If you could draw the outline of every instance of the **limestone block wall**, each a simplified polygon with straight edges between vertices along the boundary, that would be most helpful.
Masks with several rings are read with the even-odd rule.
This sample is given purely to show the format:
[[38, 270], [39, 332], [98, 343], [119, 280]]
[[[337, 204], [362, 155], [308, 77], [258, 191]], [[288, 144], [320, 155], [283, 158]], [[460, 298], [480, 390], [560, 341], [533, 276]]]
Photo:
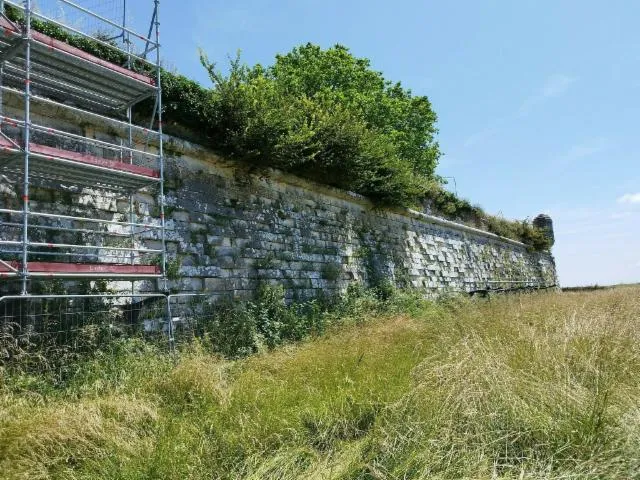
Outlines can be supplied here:
[[[260, 171], [218, 157], [206, 149], [176, 138], [168, 138], [166, 170], [166, 241], [171, 277], [169, 287], [174, 291], [206, 291], [214, 294], [249, 297], [260, 282], [280, 283], [285, 287], [288, 298], [308, 298], [343, 291], [351, 281], [371, 285], [387, 283], [402, 287], [415, 287], [430, 293], [445, 291], [468, 291], [486, 287], [488, 281], [528, 281], [553, 285], [557, 282], [552, 254], [532, 252], [518, 242], [413, 211], [380, 210], [360, 196], [319, 185], [275, 171]], [[129, 201], [100, 191], [63, 192], [35, 188], [32, 192], [32, 208], [43, 211], [127, 221]], [[41, 110], [36, 113], [40, 120], [58, 128], [71, 125], [87, 134], [108, 136], [108, 128], [85, 119], [81, 122], [60, 111]], [[138, 221], [145, 222], [158, 215], [157, 191], [147, 191], [134, 195], [134, 206]], [[19, 208], [20, 193], [15, 184], [0, 179], [0, 204], [5, 208]], [[146, 247], [160, 247], [156, 232], [149, 232], [142, 237]], [[143, 291], [159, 288], [153, 280], [136, 283]], [[15, 238], [19, 231], [2, 229], [2, 238]], [[63, 232], [49, 241], [68, 241]], [[89, 244], [96, 239], [87, 237], [82, 240]]]
[[414, 287], [430, 292], [449, 290], [466, 291], [483, 288], [491, 281], [531, 281], [555, 285], [555, 268], [551, 254], [530, 252], [523, 244], [413, 211], [378, 210], [361, 197], [306, 182], [294, 177], [273, 172], [266, 176], [235, 165], [226, 164], [210, 154], [187, 147], [181, 151], [191, 151], [169, 163], [170, 183], [176, 183], [167, 196], [170, 238], [169, 250], [179, 260], [181, 281], [175, 288], [226, 292], [236, 295], [249, 295], [259, 281], [281, 282], [291, 296], [312, 297], [322, 292], [341, 291], [352, 281], [360, 281], [370, 285], [387, 281], [399, 287]]

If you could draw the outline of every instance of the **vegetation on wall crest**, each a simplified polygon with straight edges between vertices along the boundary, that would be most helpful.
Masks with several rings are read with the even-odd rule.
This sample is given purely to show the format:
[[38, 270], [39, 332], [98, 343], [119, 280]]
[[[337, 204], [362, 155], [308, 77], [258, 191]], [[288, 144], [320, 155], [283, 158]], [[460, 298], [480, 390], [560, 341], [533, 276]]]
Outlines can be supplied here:
[[[241, 62], [239, 54], [231, 59], [228, 73], [222, 73], [201, 51], [201, 60], [214, 85], [209, 89], [179, 74], [162, 69], [163, 115], [166, 131], [182, 136], [193, 136], [225, 156], [263, 167], [274, 167], [317, 182], [364, 195], [377, 205], [415, 208], [526, 243], [536, 250], [547, 250], [550, 246], [546, 237], [528, 221], [512, 221], [490, 215], [443, 188], [444, 180], [434, 173], [441, 153], [435, 137], [437, 116], [428, 98], [414, 94], [400, 84], [385, 79], [381, 73], [372, 69], [368, 59], [355, 57], [346, 46], [336, 45], [327, 49], [308, 43], [276, 57], [273, 65], [267, 67], [257, 64], [251, 67]], [[126, 56], [97, 42], [70, 33], [54, 24], [33, 19], [32, 28], [116, 64], [127, 64]], [[136, 106], [135, 113], [139, 118], [148, 117], [154, 107], [151, 100]], [[134, 60], [133, 68], [144, 73], [153, 74], [149, 66]], [[21, 22], [19, 11], [7, 5], [8, 17]]]

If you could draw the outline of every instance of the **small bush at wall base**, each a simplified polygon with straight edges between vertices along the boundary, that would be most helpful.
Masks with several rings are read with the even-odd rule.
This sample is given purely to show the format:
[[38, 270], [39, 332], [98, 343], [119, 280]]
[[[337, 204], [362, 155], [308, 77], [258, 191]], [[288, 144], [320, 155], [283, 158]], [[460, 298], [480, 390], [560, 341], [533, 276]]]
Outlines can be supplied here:
[[347, 321], [358, 322], [373, 312], [394, 311], [400, 308], [413, 308], [417, 305], [424, 306], [426, 301], [419, 292], [401, 291], [390, 287], [383, 291], [378, 288], [369, 289], [359, 284], [351, 284], [343, 296], [331, 298], [319, 298], [287, 304], [285, 300], [285, 291], [282, 286], [262, 283], [258, 288], [253, 299], [245, 302], [225, 300], [195, 308], [201, 308], [196, 336], [202, 339], [202, 343], [214, 352], [229, 358], [241, 357], [267, 349], [271, 349], [284, 343], [298, 341], [308, 337], [322, 334], [328, 327]]
[[246, 302], [237, 302], [226, 300], [205, 306], [197, 335], [205, 339], [205, 343], [214, 351], [230, 358], [241, 357], [265, 349], [270, 349], [284, 342], [300, 340], [310, 335], [321, 333], [324, 329], [326, 319], [322, 308], [317, 300], [294, 303], [288, 306], [285, 302], [285, 292], [282, 286], [263, 283], [259, 285], [253, 300]]
[[256, 320], [245, 304], [231, 301], [221, 301], [215, 304], [207, 305], [201, 315], [205, 320], [198, 325], [196, 335], [202, 339], [204, 345], [208, 346], [211, 350], [230, 358], [245, 356], [257, 352], [259, 348], [260, 342], [257, 329]]

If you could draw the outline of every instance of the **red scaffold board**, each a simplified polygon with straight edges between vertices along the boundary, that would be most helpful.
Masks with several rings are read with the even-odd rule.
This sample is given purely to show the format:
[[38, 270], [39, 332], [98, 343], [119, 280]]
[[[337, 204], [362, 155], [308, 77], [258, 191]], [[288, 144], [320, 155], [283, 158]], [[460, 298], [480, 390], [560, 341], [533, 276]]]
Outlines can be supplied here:
[[[155, 86], [155, 81], [151, 78], [107, 61], [101, 59], [84, 51], [42, 33], [32, 30], [32, 39], [47, 46], [48, 47], [81, 59], [93, 64], [101, 66], [118, 73], [133, 79], [151, 86]], [[0, 18], [0, 27], [6, 34], [9, 33], [16, 36], [23, 34], [16, 25], [4, 18]]]
[[[151, 168], [102, 158], [96, 156], [64, 150], [58, 148], [41, 145], [30, 142], [29, 147], [31, 152], [45, 157], [50, 160], [60, 159], [106, 168], [153, 178], [159, 178], [159, 172]], [[4, 137], [0, 136], [0, 149], [7, 150], [15, 150], [18, 148]]]
[[[159, 266], [151, 265], [134, 265], [112, 264], [93, 264], [71, 263], [45, 262], [28, 262], [28, 271], [31, 273], [46, 273], [55, 276], [55, 274], [72, 274], [76, 275], [87, 274], [127, 275], [158, 275], [162, 272]], [[4, 264], [0, 263], [0, 275], [14, 272]], [[6, 262], [20, 272], [22, 268], [22, 264], [16, 261]]]

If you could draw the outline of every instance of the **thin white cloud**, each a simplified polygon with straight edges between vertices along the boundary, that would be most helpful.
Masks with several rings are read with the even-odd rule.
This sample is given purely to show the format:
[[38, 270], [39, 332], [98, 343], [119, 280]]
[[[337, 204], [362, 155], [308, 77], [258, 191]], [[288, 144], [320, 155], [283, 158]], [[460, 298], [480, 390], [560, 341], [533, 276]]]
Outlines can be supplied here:
[[496, 126], [491, 126], [470, 135], [463, 143], [464, 147], [470, 147], [483, 141], [495, 135], [499, 132], [499, 128]]
[[499, 119], [488, 126], [468, 136], [462, 145], [467, 148], [482, 142], [491, 137], [499, 133], [505, 125], [515, 120], [528, 114], [533, 107], [551, 98], [558, 97], [564, 94], [577, 79], [565, 74], [553, 74], [548, 77], [542, 87], [535, 93], [525, 99], [518, 110], [514, 113]]
[[622, 219], [627, 218], [633, 215], [633, 212], [625, 211], [621, 212], [615, 212], [610, 215], [610, 218], [614, 220]]
[[609, 147], [610, 143], [607, 138], [599, 137], [601, 138], [596, 138], [584, 143], [573, 145], [562, 155], [558, 157], [554, 167], [563, 166], [588, 157], [595, 155], [604, 151]]
[[618, 203], [623, 204], [640, 204], [640, 192], [636, 193], [628, 193], [623, 195], [617, 199]]
[[551, 98], [559, 97], [560, 96], [567, 92], [571, 85], [577, 81], [577, 78], [564, 74], [553, 74], [548, 77], [540, 90], [535, 94], [526, 99], [522, 104], [519, 110], [519, 115], [527, 115], [533, 107]]
[[[210, 40], [212, 31], [227, 34], [247, 33], [251, 34], [267, 32], [274, 23], [270, 21], [271, 15], [269, 10], [259, 2], [198, 2], [200, 9], [199, 14], [192, 13], [195, 23], [193, 29], [197, 35]], [[181, 2], [185, 4], [190, 2]]]
[[466, 164], [468, 160], [458, 157], [454, 157], [447, 155], [443, 155], [439, 160], [439, 167], [447, 167], [460, 166]]
[[547, 214], [551, 215], [553, 219], [560, 218], [564, 220], [586, 220], [590, 221], [594, 218], [596, 218], [601, 215], [601, 210], [590, 207], [562, 206], [559, 206], [554, 206], [547, 209]]
[[559, 96], [565, 93], [568, 89], [577, 79], [564, 74], [555, 74], [548, 77], [546, 82], [542, 91], [542, 96], [546, 98]]
[[632, 237], [632, 234], [628, 232], [612, 232], [602, 235], [602, 239], [611, 241], [625, 239]]
[[571, 208], [565, 209], [559, 208], [551, 209], [550, 215], [554, 222], [556, 233], [561, 236], [583, 236], [587, 234], [592, 235], [596, 233], [599, 238], [625, 238], [633, 234], [628, 228], [631, 219], [636, 213], [628, 211], [616, 211], [609, 209], [577, 208]]

